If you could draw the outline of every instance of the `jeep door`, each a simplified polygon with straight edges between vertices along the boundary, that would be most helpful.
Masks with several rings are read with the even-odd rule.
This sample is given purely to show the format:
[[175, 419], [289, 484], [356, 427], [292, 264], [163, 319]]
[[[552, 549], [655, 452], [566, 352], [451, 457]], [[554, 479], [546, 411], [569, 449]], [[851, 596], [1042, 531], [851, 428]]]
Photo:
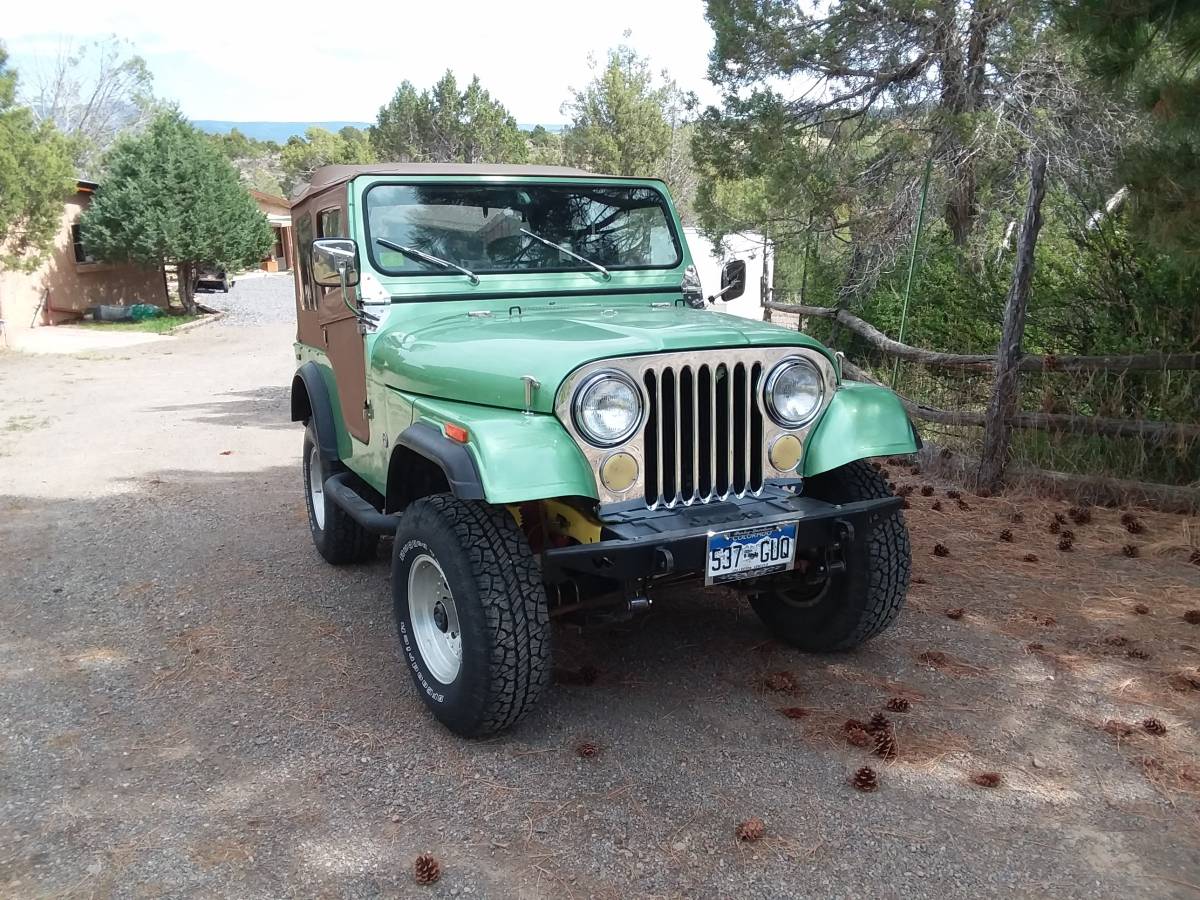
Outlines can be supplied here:
[[[338, 398], [345, 427], [353, 437], [364, 443], [369, 443], [370, 429], [366, 411], [367, 394], [366, 377], [365, 340], [356, 317], [343, 298], [341, 287], [323, 287], [312, 283], [319, 322], [325, 349], [335, 376]], [[313, 216], [316, 237], [345, 238], [350, 235], [344, 186], [313, 198], [308, 204]], [[350, 288], [349, 305], [357, 304], [356, 288]]]

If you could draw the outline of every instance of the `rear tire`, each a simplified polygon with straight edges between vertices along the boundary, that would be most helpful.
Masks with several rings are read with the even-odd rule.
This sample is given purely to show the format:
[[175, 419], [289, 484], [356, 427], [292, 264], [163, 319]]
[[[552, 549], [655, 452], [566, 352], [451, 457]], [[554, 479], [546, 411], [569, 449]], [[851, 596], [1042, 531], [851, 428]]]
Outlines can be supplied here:
[[[884, 631], [898, 617], [907, 593], [912, 562], [908, 531], [901, 512], [895, 511], [878, 519], [846, 555], [847, 572], [831, 577], [819, 588], [804, 584], [798, 576], [782, 579], [750, 597], [751, 605], [773, 636], [804, 650], [821, 652], [850, 650]], [[866, 462], [860, 460], [805, 480], [804, 495], [829, 502], [844, 503], [894, 496], [885, 479]]]
[[534, 707], [548, 683], [551, 671], [550, 628], [547, 601], [538, 566], [523, 535], [506, 509], [442, 494], [415, 500], [404, 512], [394, 542], [392, 576], [394, 609], [402, 652], [420, 696], [438, 720], [455, 733], [468, 737], [484, 736], [510, 727]]
[[336, 565], [365, 561], [374, 558], [378, 542], [378, 536], [364, 529], [354, 521], [352, 517], [328, 498], [324, 491], [324, 483], [330, 476], [344, 470], [343, 466], [323, 460], [317, 444], [314, 425], [310, 421], [306, 427], [303, 445], [302, 469], [309, 523], [313, 541], [319, 553], [327, 562]]

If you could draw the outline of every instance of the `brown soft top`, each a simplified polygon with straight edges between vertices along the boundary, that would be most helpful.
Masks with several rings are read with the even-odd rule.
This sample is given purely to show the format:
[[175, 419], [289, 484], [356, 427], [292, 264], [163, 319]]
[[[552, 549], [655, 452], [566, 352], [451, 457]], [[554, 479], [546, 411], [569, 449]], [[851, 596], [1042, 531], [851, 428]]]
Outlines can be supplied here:
[[308, 186], [291, 201], [294, 206], [311, 195], [361, 175], [414, 176], [502, 176], [536, 178], [549, 177], [622, 178], [626, 176], [599, 175], [571, 167], [543, 165], [440, 163], [401, 163], [394, 162], [360, 165], [332, 165], [316, 169]]

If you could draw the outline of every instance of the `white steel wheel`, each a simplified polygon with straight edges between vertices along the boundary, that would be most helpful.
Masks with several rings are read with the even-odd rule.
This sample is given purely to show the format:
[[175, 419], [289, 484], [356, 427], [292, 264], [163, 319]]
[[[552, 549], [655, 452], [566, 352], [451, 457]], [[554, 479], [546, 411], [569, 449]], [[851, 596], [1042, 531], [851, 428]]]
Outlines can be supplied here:
[[413, 561], [409, 570], [407, 588], [409, 615], [416, 644], [429, 673], [442, 684], [451, 685], [458, 676], [462, 662], [462, 635], [456, 606], [444, 572], [436, 560], [428, 554], [422, 554]]
[[325, 506], [323, 490], [324, 480], [321, 460], [318, 447], [314, 443], [309, 450], [308, 471], [308, 482], [312, 513], [316, 526], [321, 529], [325, 529]]

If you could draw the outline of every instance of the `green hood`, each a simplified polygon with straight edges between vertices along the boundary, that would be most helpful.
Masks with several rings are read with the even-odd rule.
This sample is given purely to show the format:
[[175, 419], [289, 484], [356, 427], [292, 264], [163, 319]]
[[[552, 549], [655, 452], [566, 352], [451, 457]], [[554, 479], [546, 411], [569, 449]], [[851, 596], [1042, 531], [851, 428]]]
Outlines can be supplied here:
[[540, 384], [533, 401], [533, 410], [552, 413], [555, 395], [561, 382], [578, 366], [597, 360], [663, 352], [751, 346], [804, 346], [829, 354], [818, 342], [789, 329], [715, 312], [682, 306], [652, 308], [649, 302], [662, 299], [660, 295], [598, 303], [590, 298], [570, 298], [537, 307], [525, 304], [520, 314], [509, 314], [507, 303], [489, 304], [491, 316], [468, 316], [468, 309], [480, 310], [478, 303], [429, 303], [425, 315], [415, 315], [410, 304], [375, 336], [370, 350], [373, 366], [391, 387], [415, 394], [512, 409], [524, 409], [524, 386], [520, 376], [532, 375]]

